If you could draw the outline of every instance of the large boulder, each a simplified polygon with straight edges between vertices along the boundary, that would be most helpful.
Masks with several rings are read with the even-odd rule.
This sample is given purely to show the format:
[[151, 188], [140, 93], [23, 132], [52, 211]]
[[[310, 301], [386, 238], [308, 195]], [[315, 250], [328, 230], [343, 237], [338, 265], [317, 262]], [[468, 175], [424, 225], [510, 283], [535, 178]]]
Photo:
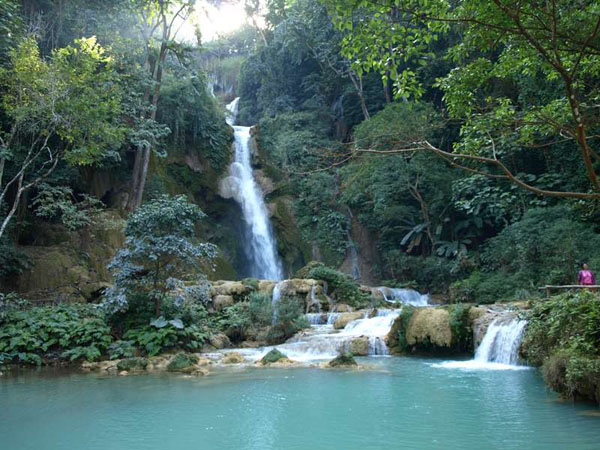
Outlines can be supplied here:
[[234, 304], [234, 300], [233, 296], [229, 295], [217, 295], [213, 297], [213, 306], [218, 313], [227, 307], [230, 306]]
[[246, 361], [245, 357], [241, 354], [237, 352], [231, 352], [229, 353], [228, 353], [222, 358], [220, 362], [223, 364], [238, 364], [246, 362]]
[[340, 353], [337, 357], [327, 363], [328, 367], [334, 368], [353, 367], [358, 365], [354, 358], [352, 354], [348, 353]]
[[210, 345], [214, 347], [216, 349], [221, 349], [229, 347], [231, 347], [231, 342], [226, 334], [222, 333], [217, 333], [212, 335], [209, 339]]
[[349, 313], [344, 313], [340, 314], [339, 318], [334, 322], [334, 329], [343, 329], [349, 322], [363, 318], [363, 313], [361, 312], [351, 312]]
[[415, 310], [410, 321], [405, 337], [407, 344], [411, 346], [426, 345], [431, 345], [439, 347], [450, 347], [452, 343], [452, 333], [449, 318], [449, 314], [447, 310], [439, 308], [421, 308]]
[[287, 359], [287, 357], [276, 348], [275, 348], [271, 350], [261, 359], [261, 364], [264, 365], [275, 363], [283, 359]]
[[348, 343], [347, 348], [348, 352], [356, 356], [367, 356], [369, 353], [369, 338], [366, 336], [362, 336], [352, 340]]
[[354, 311], [352, 310], [354, 309], [350, 306], [346, 304], [342, 303], [337, 303], [339, 304], [334, 305], [332, 309], [332, 312], [345, 313]]
[[183, 372], [187, 373], [191, 372], [195, 370], [195, 364], [199, 361], [197, 356], [181, 352], [173, 357], [167, 366], [167, 371], [172, 372]]
[[117, 364], [117, 369], [120, 371], [144, 371], [148, 364], [147, 358], [128, 358], [120, 360]]

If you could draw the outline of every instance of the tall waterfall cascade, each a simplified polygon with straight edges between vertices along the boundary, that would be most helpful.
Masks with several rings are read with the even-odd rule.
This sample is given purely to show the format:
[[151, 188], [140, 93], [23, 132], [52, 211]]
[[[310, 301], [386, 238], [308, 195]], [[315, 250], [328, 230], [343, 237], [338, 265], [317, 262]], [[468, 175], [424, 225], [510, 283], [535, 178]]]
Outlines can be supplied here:
[[227, 123], [233, 127], [235, 143], [235, 157], [229, 168], [229, 175], [220, 182], [220, 194], [225, 198], [232, 198], [241, 205], [245, 234], [245, 238], [243, 244], [245, 253], [250, 265], [249, 275], [255, 278], [264, 279], [279, 280], [283, 279], [283, 272], [282, 265], [276, 250], [276, 243], [261, 190], [254, 178], [251, 163], [251, 140], [250, 127], [236, 126], [235, 124], [239, 103], [239, 97], [227, 105]]

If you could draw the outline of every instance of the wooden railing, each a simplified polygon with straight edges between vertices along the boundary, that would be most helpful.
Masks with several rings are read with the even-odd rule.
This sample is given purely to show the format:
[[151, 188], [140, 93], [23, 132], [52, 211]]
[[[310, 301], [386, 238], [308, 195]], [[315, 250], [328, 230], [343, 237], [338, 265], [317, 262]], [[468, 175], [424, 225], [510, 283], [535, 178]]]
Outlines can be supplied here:
[[548, 285], [538, 288], [541, 290], [546, 290], [547, 297], [550, 297], [553, 290], [557, 290], [578, 289], [588, 289], [595, 290], [600, 288], [600, 285]]

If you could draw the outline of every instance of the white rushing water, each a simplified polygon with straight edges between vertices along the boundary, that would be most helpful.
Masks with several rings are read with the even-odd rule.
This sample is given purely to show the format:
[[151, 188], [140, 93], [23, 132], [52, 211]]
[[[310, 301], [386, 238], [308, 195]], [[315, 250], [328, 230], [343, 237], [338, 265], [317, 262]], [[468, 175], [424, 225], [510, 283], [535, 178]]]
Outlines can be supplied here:
[[[253, 361], [259, 360], [269, 351], [275, 347], [289, 358], [298, 361], [316, 361], [334, 359], [340, 351], [349, 351], [352, 341], [356, 339], [367, 339], [368, 355], [388, 355], [388, 350], [385, 339], [401, 310], [379, 310], [374, 317], [355, 320], [348, 323], [343, 330], [335, 330], [332, 324], [316, 324], [309, 329], [299, 333], [283, 344], [255, 349], [235, 349], [226, 351], [234, 351], [243, 354], [248, 360]], [[341, 316], [341, 313], [330, 313], [328, 314], [307, 314], [307, 318], [312, 318], [321, 323], [325, 320], [332, 323]]]
[[421, 294], [415, 290], [398, 288], [379, 287], [378, 289], [382, 294], [386, 302], [391, 303], [400, 303], [420, 307], [428, 305], [430, 298], [428, 294]]
[[518, 364], [518, 350], [527, 321], [512, 317], [495, 319], [489, 326], [481, 343], [476, 350], [474, 359], [469, 361], [451, 361], [433, 365], [436, 367], [466, 369], [467, 370], [521, 370], [530, 368]]
[[250, 127], [234, 126], [239, 104], [239, 98], [237, 98], [227, 106], [228, 114], [226, 121], [234, 128], [235, 148], [235, 158], [229, 169], [229, 176], [221, 181], [220, 190], [221, 195], [226, 198], [234, 198], [241, 206], [247, 237], [244, 243], [244, 250], [250, 265], [249, 275], [255, 278], [277, 280], [281, 280], [283, 276], [283, 269], [276, 250], [276, 244], [267, 212], [262, 193], [253, 176], [250, 154], [251, 142]]

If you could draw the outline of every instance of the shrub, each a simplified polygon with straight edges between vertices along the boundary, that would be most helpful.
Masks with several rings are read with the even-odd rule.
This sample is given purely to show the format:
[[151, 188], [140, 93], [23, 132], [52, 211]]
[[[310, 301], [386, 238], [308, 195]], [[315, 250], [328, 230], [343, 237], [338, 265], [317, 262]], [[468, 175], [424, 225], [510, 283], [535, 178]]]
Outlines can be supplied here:
[[348, 275], [326, 266], [316, 266], [308, 272], [309, 278], [325, 281], [327, 284], [328, 294], [338, 302], [342, 302], [358, 308], [369, 304], [370, 299], [368, 295], [360, 290], [359, 284]]
[[198, 351], [209, 337], [209, 333], [195, 325], [191, 325], [184, 327], [179, 327], [170, 323], [160, 328], [152, 325], [128, 330], [123, 337], [130, 341], [148, 356], [154, 356], [166, 350], [177, 349], [181, 349], [191, 351]]
[[564, 205], [547, 208], [538, 208], [527, 211], [521, 220], [508, 226], [497, 236], [489, 240], [482, 254], [482, 260], [487, 270], [495, 274], [499, 291], [503, 279], [509, 281], [503, 291], [503, 295], [512, 295], [519, 288], [534, 290], [539, 286], [545, 284], [571, 284], [576, 278], [578, 266], [587, 261], [593, 268], [598, 261], [596, 249], [600, 247], [600, 235], [596, 234], [589, 225], [576, 221], [570, 209]]
[[388, 335], [388, 344], [391, 350], [396, 353], [403, 353], [407, 351], [408, 347], [405, 336], [413, 314], [416, 310], [415, 306], [407, 305], [403, 307], [399, 316], [395, 321]]
[[38, 365], [42, 363], [42, 357], [62, 358], [72, 360], [83, 358], [90, 360], [94, 360], [107, 350], [113, 339], [110, 334], [110, 328], [106, 323], [102, 314], [92, 307], [85, 305], [62, 305], [55, 307], [34, 307], [30, 309], [10, 311], [0, 317], [0, 360], [7, 361], [17, 360], [23, 363], [34, 363]]
[[532, 364], [541, 366], [547, 384], [565, 397], [576, 398], [581, 397], [599, 401], [598, 394], [600, 387], [600, 301], [595, 293], [587, 291], [565, 293], [547, 300], [535, 302], [527, 316], [528, 321], [521, 347], [522, 356]]
[[470, 305], [458, 304], [450, 308], [449, 319], [452, 332], [452, 347], [456, 350], [460, 352], [470, 351], [473, 350], [473, 335], [469, 315]]

